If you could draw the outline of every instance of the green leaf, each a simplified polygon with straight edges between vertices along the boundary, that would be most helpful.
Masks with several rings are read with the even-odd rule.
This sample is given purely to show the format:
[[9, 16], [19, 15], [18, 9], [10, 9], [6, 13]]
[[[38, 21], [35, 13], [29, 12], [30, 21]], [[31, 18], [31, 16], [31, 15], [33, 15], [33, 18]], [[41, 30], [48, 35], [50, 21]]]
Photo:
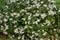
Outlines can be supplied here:
[[0, 8], [4, 6], [6, 2], [6, 0], [0, 0]]
[[60, 4], [60, 0], [56, 0], [56, 3], [59, 4]]

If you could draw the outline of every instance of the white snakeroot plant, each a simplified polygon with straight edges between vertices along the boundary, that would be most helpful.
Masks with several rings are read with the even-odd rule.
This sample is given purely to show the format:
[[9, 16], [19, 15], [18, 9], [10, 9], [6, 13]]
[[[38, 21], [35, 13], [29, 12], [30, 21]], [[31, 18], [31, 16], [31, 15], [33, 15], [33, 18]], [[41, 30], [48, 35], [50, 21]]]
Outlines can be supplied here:
[[[0, 32], [2, 32], [11, 36], [11, 38], [16, 38], [16, 40], [46, 40], [44, 38], [46, 37], [48, 40], [47, 36], [50, 37], [47, 35], [55, 35], [55, 33], [52, 33], [56, 31], [55, 26], [54, 28], [55, 24], [55, 16], [53, 16], [57, 14], [55, 9], [56, 9], [55, 1], [53, 0], [10, 0], [10, 3], [6, 5], [3, 9], [3, 10], [0, 10], [1, 11], [0, 16]], [[60, 12], [60, 9], [57, 11]], [[13, 34], [14, 36], [15, 37], [12, 36]], [[5, 8], [6, 9], [4, 9], [4, 8]], [[53, 23], [54, 23], [54, 24], [53, 25]], [[51, 26], [50, 27], [50, 25], [51, 25]], [[54, 29], [51, 29], [52, 28]]]

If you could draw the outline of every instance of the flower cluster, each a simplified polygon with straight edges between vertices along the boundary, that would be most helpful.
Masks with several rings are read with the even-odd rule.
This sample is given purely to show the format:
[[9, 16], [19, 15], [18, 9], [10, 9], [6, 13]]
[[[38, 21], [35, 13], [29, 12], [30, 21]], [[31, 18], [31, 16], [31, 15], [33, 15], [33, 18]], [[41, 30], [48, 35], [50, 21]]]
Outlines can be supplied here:
[[11, 2], [11, 3], [6, 5], [5, 8], [5, 9], [0, 10], [4, 12], [0, 12], [0, 31], [4, 33], [5, 34], [11, 35], [11, 38], [15, 38], [16, 36], [17, 40], [19, 39], [20, 40], [25, 40], [23, 39], [30, 40], [43, 40], [45, 36], [46, 37], [48, 38], [48, 39], [45, 40], [49, 40], [49, 39], [49, 37], [48, 37], [51, 33], [51, 35], [56, 34], [52, 32], [56, 32], [55, 24], [56, 26], [55, 21], [55, 15], [57, 15], [56, 11], [56, 7], [55, 2], [54, 0], [20, 0], [14, 1], [16, 0], [12, 1]]

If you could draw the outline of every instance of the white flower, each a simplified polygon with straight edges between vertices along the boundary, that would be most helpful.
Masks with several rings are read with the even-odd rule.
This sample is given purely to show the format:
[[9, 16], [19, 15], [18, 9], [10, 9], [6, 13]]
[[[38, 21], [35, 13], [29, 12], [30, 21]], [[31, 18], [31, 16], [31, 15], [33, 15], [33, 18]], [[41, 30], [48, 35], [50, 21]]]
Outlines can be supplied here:
[[45, 32], [44, 31], [43, 36], [46, 36], [47, 32]]
[[29, 28], [27, 27], [29, 26], [25, 25], [24, 29]]
[[48, 12], [49, 15], [53, 15], [57, 13], [54, 11], [54, 12], [51, 10], [49, 11]]
[[10, 28], [8, 26], [6, 23], [4, 25], [5, 27], [4, 31], [5, 31]]
[[60, 12], [60, 9], [57, 11]]
[[8, 19], [11, 20], [13, 20], [13, 18]]
[[0, 19], [4, 16], [1, 12], [0, 14]]
[[41, 1], [41, 4], [45, 2]]
[[46, 20], [47, 25], [49, 26], [50, 25], [50, 21], [48, 20]]
[[28, 17], [28, 20], [31, 20], [32, 17], [30, 16], [32, 15], [31, 13]]
[[19, 39], [22, 37], [18, 36], [18, 40]]
[[30, 21], [28, 21], [28, 24], [30, 24]]
[[36, 7], [36, 5], [32, 5], [32, 7]]
[[48, 40], [50, 40], [49, 38]]
[[4, 26], [1, 26], [1, 30], [4, 30]]
[[34, 24], [38, 24], [39, 21], [40, 23], [40, 19], [37, 19], [37, 20], [32, 23]]
[[31, 35], [30, 38], [32, 39], [34, 36], [35, 35]]
[[40, 34], [36, 33], [34, 34], [37, 36]]
[[53, 9], [53, 5], [49, 4], [48, 7], [48, 8]]
[[55, 0], [47, 0], [54, 3], [55, 3]]
[[45, 40], [42, 38], [40, 38], [40, 40]]
[[15, 24], [14, 27], [17, 27]]
[[7, 34], [9, 34], [5, 31], [2, 33]]
[[30, 26], [28, 27], [32, 29], [34, 27]]
[[47, 5], [45, 4], [42, 6], [47, 7]]
[[5, 22], [9, 21], [5, 18], [2, 20]]
[[25, 21], [27, 19], [23, 18], [21, 19]]
[[47, 16], [44, 12], [42, 15], [41, 13], [41, 18], [43, 19]]
[[29, 4], [29, 1], [26, 1], [26, 4]]
[[28, 10], [22, 9], [21, 8], [20, 13], [25, 12]]
[[37, 19], [37, 22], [40, 22], [40, 19]]
[[18, 22], [15, 20], [11, 23], [15, 23], [14, 24]]
[[31, 13], [28, 12], [25, 14], [29, 15]]
[[9, 16], [7, 14], [6, 17], [7, 18], [9, 19]]
[[38, 22], [36, 21], [34, 22], [32, 23], [34, 24], [38, 24]]
[[21, 15], [19, 13], [13, 12], [15, 13], [10, 13], [13, 18], [15, 16], [18, 17]]
[[34, 15], [32, 16], [39, 16], [41, 14], [37, 13]]
[[5, 14], [7, 15], [9, 13], [6, 12]]
[[40, 6], [40, 4], [38, 3], [36, 5], [38, 9]]
[[28, 16], [28, 20], [31, 20], [31, 16]]
[[53, 4], [53, 8], [56, 8], [56, 6], [57, 5]]
[[8, 0], [11, 2], [9, 3], [16, 2], [16, 0]]
[[22, 39], [22, 40], [26, 40], [24, 38], [25, 36], [23, 34]]
[[44, 30], [41, 31], [44, 32]]
[[19, 17], [21, 15], [18, 13], [17, 12], [16, 17]]
[[37, 0], [34, 0], [33, 3], [37, 4]]
[[6, 7], [7, 8], [8, 8], [7, 4]]
[[34, 31], [31, 33], [34, 34], [36, 32]]
[[35, 38], [35, 40], [38, 40], [38, 38]]
[[22, 34], [24, 33], [23, 30], [25, 29], [22, 29], [18, 32]]
[[11, 14], [16, 15], [18, 14], [15, 12]]
[[17, 28], [14, 30], [15, 33], [19, 33], [20, 29], [21, 28]]
[[1, 21], [0, 19], [0, 23], [3, 23], [2, 19]]
[[29, 22], [25, 21], [25, 25], [26, 24]]
[[5, 28], [6, 30], [9, 29], [8, 25], [6, 25]]
[[44, 26], [44, 24], [41, 24], [41, 26]]
[[56, 29], [53, 30], [56, 31]]
[[32, 7], [31, 5], [30, 7], [26, 7], [25, 9], [31, 9]]
[[40, 30], [37, 30], [37, 32], [40, 32]]
[[14, 35], [11, 36], [14, 37]]

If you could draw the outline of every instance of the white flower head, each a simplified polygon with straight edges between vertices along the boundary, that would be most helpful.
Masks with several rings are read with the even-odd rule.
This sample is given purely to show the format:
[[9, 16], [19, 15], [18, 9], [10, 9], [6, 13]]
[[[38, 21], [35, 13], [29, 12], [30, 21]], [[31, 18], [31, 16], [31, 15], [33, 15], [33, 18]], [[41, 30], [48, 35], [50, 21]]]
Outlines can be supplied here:
[[49, 15], [53, 15], [57, 13], [56, 12], [51, 10], [49, 11], [48, 12]]
[[5, 22], [9, 21], [5, 18], [2, 20]]
[[40, 6], [39, 2], [37, 5], [36, 3], [37, 8], [41, 7]]
[[14, 24], [18, 22], [15, 20], [11, 23], [15, 23]]
[[1, 30], [4, 30], [4, 26], [1, 26]]
[[45, 4], [42, 6], [47, 7], [47, 5]]
[[9, 19], [10, 21], [14, 19], [12, 18]]
[[44, 31], [43, 36], [46, 36], [47, 32], [45, 32]]
[[4, 16], [1, 12], [0, 14], [0, 19]]
[[39, 16], [41, 14], [37, 13], [34, 15], [32, 16]]
[[41, 1], [41, 4], [45, 2]]
[[5, 30], [9, 29], [8, 25], [6, 25], [5, 29], [7, 29]]
[[47, 0], [54, 3], [55, 3], [55, 0]]
[[37, 19], [37, 22], [40, 22], [40, 19]]
[[20, 29], [21, 28], [17, 28], [14, 30], [15, 33], [19, 33]]
[[0, 19], [0, 23], [3, 23], [2, 19], [1, 21]]
[[18, 36], [18, 40], [19, 39], [22, 37]]
[[41, 13], [41, 18], [43, 19], [47, 16], [44, 12], [42, 15]]
[[24, 36], [25, 37], [23, 34], [22, 39], [23, 40], [24, 40]]
[[8, 3], [16, 2], [16, 0], [9, 0], [10, 2]]
[[57, 11], [60, 12], [60, 9]]
[[2, 33], [7, 34], [9, 34], [5, 31]]
[[42, 38], [40, 38], [40, 40], [45, 40]]
[[46, 20], [47, 25], [49, 26], [51, 24], [49, 20]]

